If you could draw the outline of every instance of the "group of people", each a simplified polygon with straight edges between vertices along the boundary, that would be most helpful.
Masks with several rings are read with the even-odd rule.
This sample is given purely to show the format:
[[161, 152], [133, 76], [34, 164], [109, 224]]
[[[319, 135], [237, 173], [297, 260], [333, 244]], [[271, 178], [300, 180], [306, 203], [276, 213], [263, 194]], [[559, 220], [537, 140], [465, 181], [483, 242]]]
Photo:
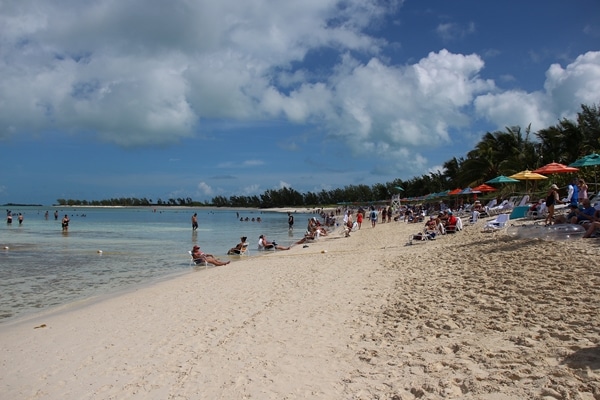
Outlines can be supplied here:
[[[70, 220], [67, 214], [65, 214], [65, 215], [61, 222], [61, 225], [63, 232], [68, 230], [68, 228]], [[6, 210], [6, 218], [7, 224], [11, 225], [13, 221], [12, 211], [10, 210]], [[22, 213], [18, 213], [17, 218], [19, 225], [22, 225], [24, 221], [24, 216]], [[55, 211], [55, 221], [58, 217], [58, 211]], [[46, 219], [48, 219], [48, 211], [46, 211], [45, 216]]]
[[455, 232], [462, 229], [459, 218], [455, 216], [451, 210], [446, 209], [435, 216], [430, 214], [429, 220], [425, 223], [425, 233], [433, 238], [439, 234], [443, 235], [449, 232]]
[[[308, 219], [308, 225], [304, 237], [292, 245], [302, 244], [316, 240], [320, 237], [328, 234], [326, 228], [319, 222], [317, 218], [313, 217]], [[208, 254], [201, 251], [199, 245], [194, 245], [191, 252], [193, 260], [197, 264], [207, 263], [218, 266], [230, 264], [229, 261], [225, 262], [218, 259], [211, 254]], [[284, 246], [279, 244], [273, 240], [268, 240], [266, 235], [260, 234], [257, 246], [259, 251], [278, 250], [288, 250], [293, 246]], [[242, 236], [239, 243], [227, 251], [227, 255], [240, 255], [247, 254], [249, 244], [246, 236]], [[290, 232], [293, 228], [294, 222], [294, 216], [288, 213], [288, 225]], [[197, 217], [195, 213], [193, 218]]]
[[[574, 178], [567, 188], [567, 197], [561, 200], [559, 194], [559, 188], [556, 184], [552, 184], [544, 201], [548, 211], [545, 221], [545, 225], [569, 223], [581, 225], [587, 229], [583, 237], [586, 238], [590, 237], [598, 230], [600, 230], [600, 210], [596, 209], [588, 197], [588, 186], [583, 179], [578, 178]], [[558, 204], [568, 204], [568, 212], [564, 215], [555, 216], [555, 206]]]

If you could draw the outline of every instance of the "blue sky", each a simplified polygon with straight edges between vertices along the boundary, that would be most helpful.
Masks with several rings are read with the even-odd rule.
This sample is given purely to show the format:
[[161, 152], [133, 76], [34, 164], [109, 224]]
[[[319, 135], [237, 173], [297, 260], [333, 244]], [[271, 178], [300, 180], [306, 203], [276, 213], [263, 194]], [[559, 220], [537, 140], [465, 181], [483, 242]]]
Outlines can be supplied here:
[[486, 131], [504, 130], [508, 126], [531, 126], [534, 131], [556, 124], [561, 118], [573, 118], [583, 105], [600, 104], [600, 4], [597, 0], [547, 1], [347, 0], [218, 0], [161, 1], [0, 0], [0, 202], [53, 204], [58, 198], [97, 200], [116, 197], [210, 199], [215, 196], [252, 195], [286, 186], [302, 192], [328, 190], [353, 184], [373, 184], [414, 177], [438, 170], [447, 159], [465, 156]]

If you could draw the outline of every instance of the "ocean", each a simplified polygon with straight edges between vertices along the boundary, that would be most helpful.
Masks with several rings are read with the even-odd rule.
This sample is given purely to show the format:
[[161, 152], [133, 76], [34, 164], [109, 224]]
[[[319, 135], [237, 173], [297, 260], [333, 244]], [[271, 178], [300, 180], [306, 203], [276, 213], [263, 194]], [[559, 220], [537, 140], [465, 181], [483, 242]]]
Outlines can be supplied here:
[[[6, 223], [6, 218], [0, 222], [0, 323], [91, 297], [115, 293], [176, 275], [188, 273], [201, 273], [205, 270], [190, 266], [188, 252], [196, 243], [203, 251], [223, 260], [244, 262], [239, 256], [226, 256], [227, 251], [238, 243], [241, 236], [248, 236], [250, 257], [261, 254], [256, 250], [259, 234], [265, 234], [269, 240], [276, 240], [278, 244], [287, 246], [302, 238], [307, 226], [307, 220], [315, 214], [299, 210], [293, 214], [295, 218], [294, 230], [290, 232], [286, 213], [244, 209], [142, 207], [134, 208], [58, 207], [16, 207], [10, 207], [13, 217], [13, 224]], [[65, 214], [71, 218], [68, 231], [62, 232], [61, 221]], [[195, 211], [198, 215], [199, 229], [192, 231], [191, 218]], [[19, 212], [25, 217], [21, 226], [18, 221]], [[58, 219], [54, 219], [54, 210], [59, 212]]]

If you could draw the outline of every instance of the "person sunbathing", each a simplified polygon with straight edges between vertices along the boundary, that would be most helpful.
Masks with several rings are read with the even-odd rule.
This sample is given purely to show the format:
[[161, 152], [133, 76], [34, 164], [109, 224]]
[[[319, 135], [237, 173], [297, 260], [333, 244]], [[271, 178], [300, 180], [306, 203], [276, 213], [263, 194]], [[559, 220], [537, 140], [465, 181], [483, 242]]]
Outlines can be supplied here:
[[246, 236], [242, 236], [240, 239], [241, 241], [234, 247], [230, 249], [229, 250], [227, 254], [230, 255], [240, 255], [246, 252], [247, 248], [249, 244], [246, 242], [247, 238]]
[[425, 233], [431, 237], [435, 237], [438, 232], [438, 227], [437, 222], [434, 216], [432, 215], [426, 223], [425, 226]]
[[265, 235], [260, 235], [259, 238], [258, 246], [258, 250], [289, 250], [290, 248], [291, 247], [286, 247], [279, 245], [274, 241], [268, 241]]
[[213, 265], [220, 266], [227, 265], [231, 261], [223, 262], [215, 258], [212, 254], [208, 254], [201, 251], [199, 246], [195, 245], [192, 251], [192, 258], [196, 264], [200, 264], [205, 262]]

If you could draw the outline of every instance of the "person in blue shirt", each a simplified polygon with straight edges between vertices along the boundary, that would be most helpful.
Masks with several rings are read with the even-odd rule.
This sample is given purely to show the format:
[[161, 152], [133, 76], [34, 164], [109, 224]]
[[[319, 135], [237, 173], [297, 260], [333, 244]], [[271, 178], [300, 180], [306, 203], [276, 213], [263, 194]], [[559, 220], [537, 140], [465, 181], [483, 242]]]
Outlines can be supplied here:
[[595, 209], [595, 207], [591, 206], [589, 199], [583, 199], [581, 208], [574, 209], [574, 211], [569, 214], [570, 218], [569, 222], [573, 224], [578, 224], [585, 221], [593, 222], [595, 220], [600, 217], [600, 212]]
[[572, 204], [570, 205], [578, 206], [579, 196], [579, 191], [578, 180], [575, 176], [572, 181], [568, 186], [568, 190], [567, 203]]

